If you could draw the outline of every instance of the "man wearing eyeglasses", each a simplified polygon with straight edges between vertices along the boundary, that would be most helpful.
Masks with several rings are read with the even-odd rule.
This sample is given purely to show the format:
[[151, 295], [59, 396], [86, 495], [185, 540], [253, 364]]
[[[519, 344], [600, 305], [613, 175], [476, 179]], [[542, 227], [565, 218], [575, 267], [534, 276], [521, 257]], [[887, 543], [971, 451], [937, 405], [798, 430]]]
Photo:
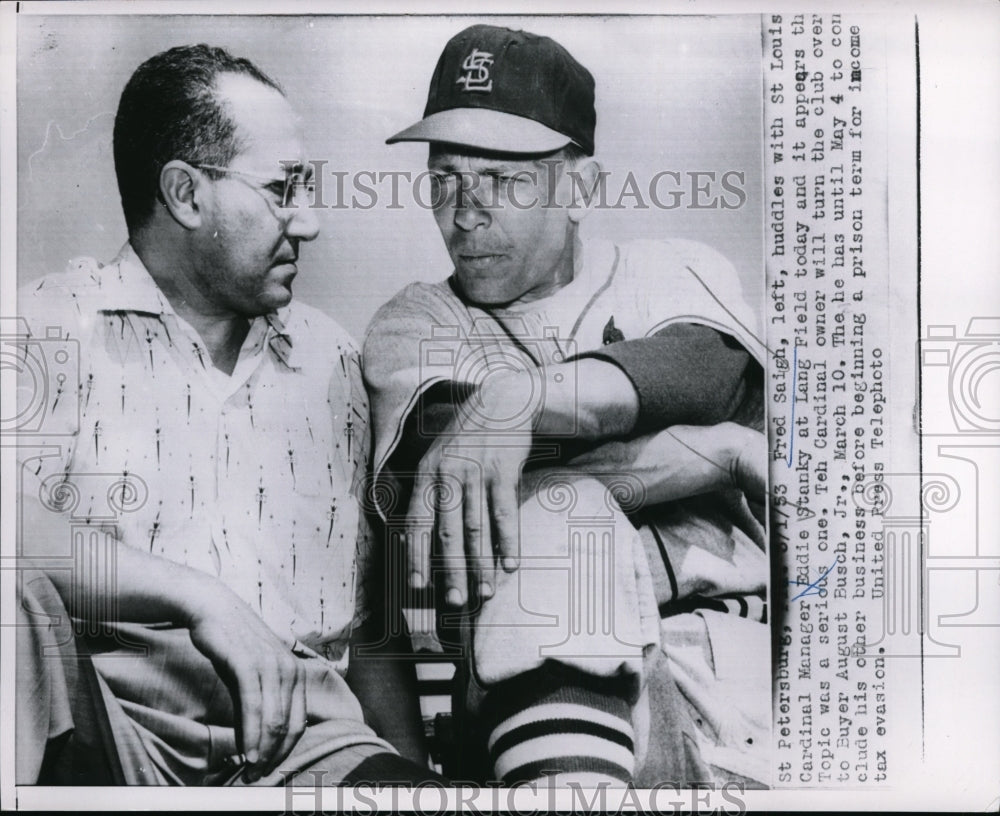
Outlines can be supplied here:
[[[347, 779], [430, 779], [409, 664], [379, 657], [379, 648], [347, 660], [351, 642], [366, 642], [398, 656], [409, 648], [406, 637], [382, 638], [385, 606], [378, 581], [367, 580], [377, 559], [373, 537], [356, 496], [368, 459], [367, 408], [355, 346], [345, 332], [325, 315], [291, 299], [300, 247], [319, 233], [315, 212], [307, 206], [303, 148], [296, 117], [278, 85], [248, 61], [200, 44], [170, 49], [140, 65], [122, 94], [114, 128], [114, 157], [129, 240], [113, 262], [74, 261], [66, 273], [46, 277], [23, 293], [18, 305], [34, 336], [76, 345], [80, 373], [45, 399], [44, 433], [53, 446], [22, 461], [22, 536], [23, 572], [18, 671], [18, 781], [93, 784], [93, 748], [103, 748], [113, 769], [109, 780], [129, 784], [281, 784], [298, 772], [302, 784], [335, 784]], [[75, 642], [65, 610], [79, 623]], [[90, 663], [78, 661], [78, 648], [92, 654]]]

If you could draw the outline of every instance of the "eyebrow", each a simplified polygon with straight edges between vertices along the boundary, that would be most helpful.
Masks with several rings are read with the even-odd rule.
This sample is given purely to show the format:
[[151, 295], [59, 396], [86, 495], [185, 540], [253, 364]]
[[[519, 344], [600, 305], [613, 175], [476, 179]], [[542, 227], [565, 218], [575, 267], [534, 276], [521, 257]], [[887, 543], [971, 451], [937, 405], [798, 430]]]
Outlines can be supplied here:
[[464, 170], [460, 170], [454, 163], [437, 164], [432, 161], [428, 163], [428, 169], [433, 172], [439, 172], [448, 174], [459, 173], [473, 173], [479, 175], [488, 175], [511, 174], [518, 172], [530, 172], [528, 168], [519, 167], [515, 167], [505, 164], [488, 165], [481, 167], [475, 167]]

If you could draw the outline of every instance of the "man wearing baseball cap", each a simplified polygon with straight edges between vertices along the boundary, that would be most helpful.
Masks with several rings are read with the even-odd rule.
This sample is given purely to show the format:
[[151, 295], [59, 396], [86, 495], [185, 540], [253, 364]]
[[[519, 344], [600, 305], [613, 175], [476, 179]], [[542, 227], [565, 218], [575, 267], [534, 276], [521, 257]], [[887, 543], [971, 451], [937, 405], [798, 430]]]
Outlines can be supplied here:
[[767, 780], [766, 758], [759, 755], [769, 735], [769, 642], [763, 605], [768, 571], [760, 507], [766, 483], [766, 444], [762, 433], [762, 350], [733, 268], [720, 254], [690, 241], [585, 242], [578, 232], [600, 170], [594, 157], [595, 79], [562, 46], [547, 37], [477, 24], [452, 37], [438, 61], [423, 118], [387, 141], [428, 141], [435, 217], [455, 268], [446, 281], [410, 284], [377, 313], [367, 333], [363, 360], [375, 427], [374, 471], [381, 512], [406, 537], [411, 588], [433, 584], [442, 610], [457, 615], [465, 649], [459, 714], [469, 714], [488, 755], [489, 775], [512, 784], [555, 773], [560, 783]]

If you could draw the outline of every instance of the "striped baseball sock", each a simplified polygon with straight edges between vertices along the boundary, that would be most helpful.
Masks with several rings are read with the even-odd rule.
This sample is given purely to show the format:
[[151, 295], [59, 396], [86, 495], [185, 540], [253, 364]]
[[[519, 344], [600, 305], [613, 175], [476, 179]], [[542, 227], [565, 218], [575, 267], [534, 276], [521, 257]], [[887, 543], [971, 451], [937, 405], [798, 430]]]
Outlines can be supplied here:
[[634, 739], [625, 687], [620, 679], [598, 678], [572, 670], [560, 664], [547, 665], [494, 686], [485, 697], [481, 711], [489, 731], [488, 750], [495, 777], [510, 785], [558, 773], [565, 782], [571, 778], [589, 787], [606, 781], [619, 786], [631, 781], [635, 770]]

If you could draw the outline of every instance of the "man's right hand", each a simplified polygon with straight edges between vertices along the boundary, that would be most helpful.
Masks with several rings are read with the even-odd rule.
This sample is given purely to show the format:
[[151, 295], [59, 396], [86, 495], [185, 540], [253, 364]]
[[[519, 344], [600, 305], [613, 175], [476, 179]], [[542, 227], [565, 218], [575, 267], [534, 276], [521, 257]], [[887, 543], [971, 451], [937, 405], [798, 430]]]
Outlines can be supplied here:
[[434, 545], [424, 533], [428, 511], [432, 514], [432, 528], [437, 534], [437, 551], [445, 566], [445, 601], [452, 606], [461, 606], [469, 599], [470, 578], [481, 598], [493, 596], [495, 581], [495, 560], [499, 559], [504, 570], [510, 572], [517, 568], [520, 549], [518, 517], [518, 488], [522, 468], [531, 451], [532, 439], [530, 428], [523, 433], [493, 434], [485, 432], [463, 432], [457, 421], [433, 443], [419, 464], [408, 514], [407, 536], [411, 587], [426, 586], [431, 573], [431, 551]]
[[305, 674], [301, 662], [250, 607], [220, 584], [193, 612], [188, 622], [192, 642], [212, 663], [232, 695], [237, 725], [237, 742], [247, 761], [245, 776], [247, 782], [253, 782], [273, 772], [292, 750], [306, 728]]
[[[238, 746], [248, 759], [247, 778], [252, 781], [272, 771], [287, 756], [303, 732], [306, 718], [304, 673], [299, 660], [257, 614], [216, 577], [117, 542], [112, 550], [95, 538], [83, 541], [80, 562], [103, 566], [97, 570], [50, 569], [52, 557], [59, 554], [67, 535], [65, 519], [42, 506], [35, 497], [22, 497], [26, 533], [21, 561], [25, 568], [34, 567], [48, 575], [71, 614], [89, 620], [116, 620], [140, 623], [169, 622], [188, 629], [193, 643], [211, 662], [233, 696]], [[113, 573], [113, 582], [104, 578]], [[104, 566], [113, 563], [113, 570]]]
[[[408, 513], [407, 536], [412, 587], [425, 586], [430, 578], [431, 550], [434, 543], [445, 564], [446, 603], [460, 607], [469, 597], [470, 578], [482, 598], [493, 595], [496, 560], [507, 573], [517, 569], [521, 545], [519, 538], [519, 482], [536, 437], [596, 441], [628, 434], [638, 414], [638, 398], [627, 376], [616, 365], [588, 359], [535, 369], [493, 371], [485, 377], [466, 405], [434, 441], [418, 465]], [[424, 535], [429, 510], [438, 541], [432, 542]]]

